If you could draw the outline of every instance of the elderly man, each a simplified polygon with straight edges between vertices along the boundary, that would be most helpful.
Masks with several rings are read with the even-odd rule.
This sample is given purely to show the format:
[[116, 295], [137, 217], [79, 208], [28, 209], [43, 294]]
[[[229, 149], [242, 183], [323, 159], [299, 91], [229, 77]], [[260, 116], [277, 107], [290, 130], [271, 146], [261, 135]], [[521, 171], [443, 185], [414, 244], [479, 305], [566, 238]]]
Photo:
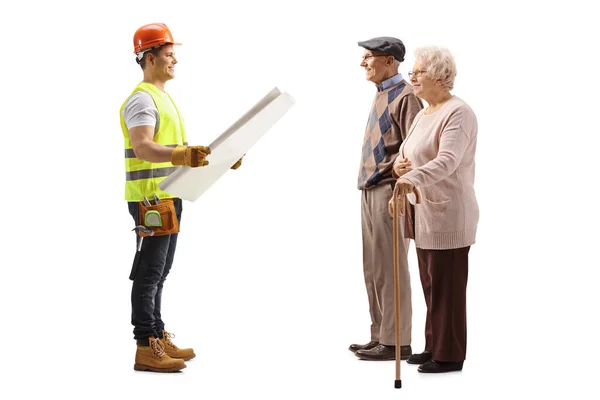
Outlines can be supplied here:
[[[366, 79], [374, 83], [377, 90], [372, 105], [365, 133], [358, 179], [358, 189], [362, 191], [361, 206], [364, 274], [371, 316], [371, 341], [364, 345], [352, 344], [349, 349], [363, 360], [395, 360], [395, 328], [393, 234], [392, 218], [388, 212], [388, 203], [392, 195], [396, 180], [392, 175], [392, 166], [397, 157], [400, 146], [407, 135], [414, 118], [423, 107], [421, 100], [413, 94], [413, 88], [398, 71], [400, 63], [404, 61], [405, 47], [401, 40], [391, 37], [377, 37], [357, 44], [364, 49], [361, 65], [366, 70]], [[412, 312], [410, 279], [407, 257], [409, 239], [401, 238], [398, 244], [400, 253], [400, 267], [399, 284], [401, 300], [400, 321], [401, 341], [401, 359], [407, 359], [412, 354], [411, 343]]]

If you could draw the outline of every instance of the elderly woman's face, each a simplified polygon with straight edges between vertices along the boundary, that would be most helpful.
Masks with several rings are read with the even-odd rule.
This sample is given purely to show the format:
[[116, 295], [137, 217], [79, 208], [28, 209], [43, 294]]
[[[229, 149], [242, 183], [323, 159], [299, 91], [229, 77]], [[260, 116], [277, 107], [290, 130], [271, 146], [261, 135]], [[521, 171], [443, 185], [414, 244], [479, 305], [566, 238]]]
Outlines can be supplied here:
[[436, 81], [431, 79], [425, 75], [427, 69], [421, 62], [416, 62], [410, 74], [410, 81], [414, 88], [415, 95], [416, 95], [422, 98], [428, 98], [431, 94], [436, 93], [441, 90], [441, 85]]

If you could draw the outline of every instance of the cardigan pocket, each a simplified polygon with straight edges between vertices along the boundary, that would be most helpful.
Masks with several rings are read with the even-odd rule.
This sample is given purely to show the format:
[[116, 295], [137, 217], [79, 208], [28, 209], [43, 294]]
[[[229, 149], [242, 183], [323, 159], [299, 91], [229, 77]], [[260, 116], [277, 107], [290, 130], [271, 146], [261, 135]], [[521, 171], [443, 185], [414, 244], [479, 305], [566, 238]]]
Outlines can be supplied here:
[[451, 200], [447, 199], [442, 201], [434, 201], [427, 198], [423, 197], [427, 205], [428, 210], [430, 215], [436, 217], [445, 218], [449, 204]]
[[451, 209], [451, 199], [435, 202], [423, 196], [423, 203], [416, 206], [421, 208], [419, 214], [420, 226], [422, 226], [424, 232], [444, 232], [451, 231], [454, 224], [453, 222], [454, 216], [448, 214]]
[[430, 203], [433, 204], [443, 204], [449, 202], [451, 198], [447, 193], [449, 192], [442, 187], [435, 185], [433, 185], [426, 188], [422, 188], [421, 191], [422, 197]]

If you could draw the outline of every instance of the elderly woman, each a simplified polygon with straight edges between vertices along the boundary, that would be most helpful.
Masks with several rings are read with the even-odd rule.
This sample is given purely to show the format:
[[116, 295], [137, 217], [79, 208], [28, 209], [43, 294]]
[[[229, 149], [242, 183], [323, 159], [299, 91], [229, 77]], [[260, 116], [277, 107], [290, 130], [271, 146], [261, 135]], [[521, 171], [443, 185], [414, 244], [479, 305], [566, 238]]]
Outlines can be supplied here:
[[391, 212], [399, 197], [406, 195], [410, 203], [405, 203], [406, 218], [403, 228], [408, 229], [414, 240], [418, 258], [420, 275], [427, 308], [425, 332], [425, 352], [411, 356], [407, 362], [420, 365], [417, 371], [427, 373], [447, 372], [461, 370], [466, 353], [466, 295], [469, 248], [474, 244], [479, 216], [479, 209], [474, 190], [475, 156], [477, 137], [477, 120], [473, 111], [464, 101], [450, 93], [457, 73], [453, 57], [447, 49], [432, 47], [422, 47], [415, 50], [415, 65], [409, 76], [416, 95], [427, 102], [428, 106], [417, 114], [401, 147], [393, 168], [394, 176], [398, 178], [390, 204]]

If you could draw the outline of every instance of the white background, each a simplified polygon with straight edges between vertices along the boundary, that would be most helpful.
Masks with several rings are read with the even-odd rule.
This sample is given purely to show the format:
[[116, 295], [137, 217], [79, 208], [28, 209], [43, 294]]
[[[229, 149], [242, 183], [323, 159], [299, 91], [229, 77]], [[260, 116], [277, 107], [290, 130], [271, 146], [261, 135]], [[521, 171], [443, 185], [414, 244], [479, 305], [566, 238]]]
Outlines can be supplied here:
[[[152, 1], [3, 3], [0, 11], [2, 98], [2, 219], [0, 309], [3, 344], [0, 359], [1, 399], [50, 398], [75, 399], [135, 398], [262, 399], [470, 398], [477, 399], [536, 398], [592, 398], [597, 395], [598, 247], [598, 27], [591, 1], [418, 2], [242, 1], [201, 2]], [[412, 69], [414, 47], [427, 44], [445, 45], [454, 53], [459, 71], [453, 93], [470, 103], [479, 120], [476, 187], [481, 213], [477, 242], [470, 252], [467, 359], [463, 372], [430, 376], [416, 373], [416, 367], [402, 363], [403, 389], [394, 390], [394, 362], [361, 362], [347, 350], [348, 344], [368, 342], [370, 321], [361, 264], [360, 193], [355, 187], [363, 135], [375, 87], [364, 78], [357, 41], [384, 35], [400, 37], [409, 49], [401, 73]], [[298, 102], [282, 120], [255, 145], [239, 170], [227, 174], [194, 204], [186, 201], [175, 263], [164, 289], [163, 315], [179, 346], [193, 346], [198, 355], [181, 374], [158, 374], [133, 372], [135, 347], [130, 322], [130, 267], [134, 252], [133, 223], [123, 199], [124, 160], [118, 109], [143, 75], [132, 54], [132, 35], [141, 24], [165, 21], [182, 46], [177, 47], [177, 78], [166, 86], [185, 115], [190, 144], [207, 144], [274, 86], [290, 93]], [[412, 242], [409, 260], [413, 292], [413, 351], [423, 350], [424, 304]]]

